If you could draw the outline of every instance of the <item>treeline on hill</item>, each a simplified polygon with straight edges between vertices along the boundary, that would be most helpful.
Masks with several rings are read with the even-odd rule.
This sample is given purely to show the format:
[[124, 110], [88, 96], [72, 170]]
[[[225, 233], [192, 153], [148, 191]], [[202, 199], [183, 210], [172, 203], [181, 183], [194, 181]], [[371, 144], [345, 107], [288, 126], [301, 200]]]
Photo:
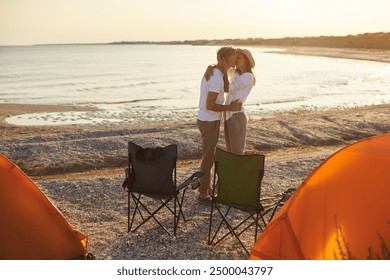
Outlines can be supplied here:
[[377, 49], [390, 50], [390, 32], [386, 33], [382, 32], [376, 33], [366, 33], [357, 35], [339, 36], [300, 37], [289, 37], [273, 39], [254, 38], [240, 39], [205, 40], [191, 40], [181, 41], [159, 42], [153, 42], [149, 41], [145, 42], [115, 42], [111, 44], [179, 44], [202, 45], [242, 45], [265, 46], [296, 46], [342, 48], [352, 48]]

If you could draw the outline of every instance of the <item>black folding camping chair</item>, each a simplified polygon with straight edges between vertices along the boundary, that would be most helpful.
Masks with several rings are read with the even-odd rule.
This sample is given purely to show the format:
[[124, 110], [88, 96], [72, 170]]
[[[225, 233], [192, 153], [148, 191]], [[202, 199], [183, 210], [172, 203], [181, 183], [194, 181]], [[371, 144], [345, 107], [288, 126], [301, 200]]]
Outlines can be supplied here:
[[[171, 236], [171, 232], [165, 227], [166, 221], [162, 222], [158, 215], [165, 209], [167, 214], [173, 216], [173, 235], [176, 236], [177, 228], [181, 217], [185, 221], [184, 213], [182, 208], [185, 192], [192, 182], [203, 176], [204, 173], [200, 171], [194, 173], [190, 176], [181, 184], [177, 186], [176, 173], [177, 151], [177, 145], [174, 144], [163, 147], [144, 148], [130, 141], [128, 143], [128, 167], [126, 170], [126, 178], [123, 184], [128, 193], [128, 231], [134, 232], [147, 222], [152, 219], [166, 232]], [[131, 201], [135, 202], [132, 210]]]

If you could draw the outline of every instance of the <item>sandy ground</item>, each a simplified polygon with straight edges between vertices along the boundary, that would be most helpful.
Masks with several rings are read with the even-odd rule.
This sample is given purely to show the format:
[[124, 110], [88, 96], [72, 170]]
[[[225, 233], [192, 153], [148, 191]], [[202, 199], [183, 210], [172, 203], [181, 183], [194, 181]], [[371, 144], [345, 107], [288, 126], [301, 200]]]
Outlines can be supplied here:
[[[98, 259], [244, 259], [248, 257], [233, 238], [216, 246], [207, 246], [209, 208], [195, 203], [196, 192], [192, 190], [187, 191], [184, 206], [187, 223], [180, 223], [177, 238], [168, 236], [153, 221], [134, 233], [127, 233], [127, 196], [121, 185], [124, 178], [124, 170], [127, 160], [127, 141], [131, 140], [143, 146], [161, 146], [174, 143], [178, 144], [179, 150], [178, 173], [179, 182], [198, 169], [201, 152], [200, 137], [195, 122], [172, 123], [166, 124], [151, 123], [143, 127], [127, 124], [104, 126], [83, 126], [75, 127], [57, 126], [25, 127], [6, 124], [3, 120], [8, 116], [34, 112], [53, 112], [86, 109], [72, 106], [0, 104], [0, 152], [18, 165], [41, 189], [72, 224], [89, 238], [89, 250]], [[281, 113], [270, 116], [251, 116], [248, 129], [247, 152], [266, 154], [266, 166], [262, 189], [264, 196], [282, 191], [291, 187], [298, 187], [302, 182], [321, 162], [346, 145], [365, 138], [390, 132], [390, 104], [384, 104], [357, 108], [320, 111], [302, 111]], [[244, 236], [244, 240], [250, 248], [253, 243], [253, 236]], [[221, 135], [220, 146], [223, 147], [224, 143]]]

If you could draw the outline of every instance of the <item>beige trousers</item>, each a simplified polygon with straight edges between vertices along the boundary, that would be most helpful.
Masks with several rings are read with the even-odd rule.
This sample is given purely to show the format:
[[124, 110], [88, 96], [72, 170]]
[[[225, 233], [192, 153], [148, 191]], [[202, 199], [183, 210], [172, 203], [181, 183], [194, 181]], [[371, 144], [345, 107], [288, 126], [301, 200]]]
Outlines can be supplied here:
[[220, 128], [220, 121], [214, 121], [210, 122], [197, 120], [197, 125], [202, 137], [202, 159], [200, 169], [202, 171], [206, 174], [200, 178], [200, 186], [198, 190], [201, 197], [205, 197], [211, 189], [210, 182], [211, 184], [211, 170], [214, 163], [215, 156], [215, 152], [219, 136]]
[[246, 138], [247, 124], [247, 120], [245, 114], [241, 112], [235, 114], [230, 118], [224, 122], [224, 127], [226, 147], [229, 152], [240, 155], [245, 155]]

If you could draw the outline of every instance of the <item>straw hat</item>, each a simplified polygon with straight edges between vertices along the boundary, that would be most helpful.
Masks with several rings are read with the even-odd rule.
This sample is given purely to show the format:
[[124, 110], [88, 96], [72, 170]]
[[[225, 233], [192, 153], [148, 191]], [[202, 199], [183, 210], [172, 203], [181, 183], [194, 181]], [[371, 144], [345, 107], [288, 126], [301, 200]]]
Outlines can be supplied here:
[[250, 51], [246, 49], [242, 49], [238, 48], [236, 49], [236, 53], [241, 53], [246, 56], [250, 63], [251, 68], [254, 68], [255, 66], [255, 60], [254, 60], [252, 55]]

